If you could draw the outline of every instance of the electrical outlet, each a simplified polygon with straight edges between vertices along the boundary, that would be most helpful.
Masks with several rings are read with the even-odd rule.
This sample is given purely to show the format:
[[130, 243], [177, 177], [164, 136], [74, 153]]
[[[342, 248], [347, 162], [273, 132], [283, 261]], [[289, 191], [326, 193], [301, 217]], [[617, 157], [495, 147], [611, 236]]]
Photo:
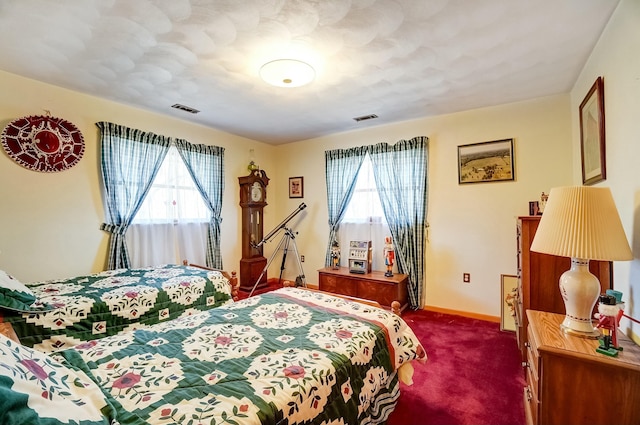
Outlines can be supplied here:
[[300, 261], [303, 262], [305, 261], [305, 256], [303, 255], [300, 256]]
[[463, 282], [466, 283], [470, 283], [470, 273], [463, 273]]

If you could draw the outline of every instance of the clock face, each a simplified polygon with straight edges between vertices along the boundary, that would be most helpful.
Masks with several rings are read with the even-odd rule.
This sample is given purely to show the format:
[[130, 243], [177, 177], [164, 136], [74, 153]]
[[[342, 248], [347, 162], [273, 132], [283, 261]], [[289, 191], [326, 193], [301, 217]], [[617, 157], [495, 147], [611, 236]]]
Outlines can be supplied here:
[[251, 200], [254, 202], [258, 202], [262, 201], [263, 197], [263, 189], [259, 182], [254, 182], [251, 188]]

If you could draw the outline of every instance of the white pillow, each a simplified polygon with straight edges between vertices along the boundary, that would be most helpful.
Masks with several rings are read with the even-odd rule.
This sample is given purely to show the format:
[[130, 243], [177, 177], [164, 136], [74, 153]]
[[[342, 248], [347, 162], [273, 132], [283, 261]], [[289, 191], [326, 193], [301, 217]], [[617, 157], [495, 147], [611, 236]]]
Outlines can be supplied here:
[[108, 416], [113, 418], [113, 409], [98, 386], [83, 372], [70, 368], [48, 355], [21, 345], [0, 334], [0, 405], [0, 424], [27, 425], [39, 423], [54, 424], [108, 425], [111, 421]]
[[0, 270], [0, 306], [8, 309], [20, 311], [29, 311], [31, 310], [30, 306], [36, 301], [36, 297], [33, 292], [17, 279], [13, 277], [4, 271]]

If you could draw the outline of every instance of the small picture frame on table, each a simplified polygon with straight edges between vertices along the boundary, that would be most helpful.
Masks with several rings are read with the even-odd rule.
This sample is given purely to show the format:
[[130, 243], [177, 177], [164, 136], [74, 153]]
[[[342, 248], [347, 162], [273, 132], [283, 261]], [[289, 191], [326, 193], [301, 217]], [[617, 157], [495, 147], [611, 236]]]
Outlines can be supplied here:
[[299, 176], [300, 177], [289, 177], [289, 198], [303, 198], [304, 189], [303, 182], [303, 177]]
[[529, 215], [532, 216], [541, 215], [538, 201], [530, 201], [529, 204]]
[[517, 293], [518, 278], [514, 275], [509, 275], [501, 274], [501, 320], [500, 327], [501, 331], [516, 331], [516, 314], [515, 310], [517, 307], [516, 291]]

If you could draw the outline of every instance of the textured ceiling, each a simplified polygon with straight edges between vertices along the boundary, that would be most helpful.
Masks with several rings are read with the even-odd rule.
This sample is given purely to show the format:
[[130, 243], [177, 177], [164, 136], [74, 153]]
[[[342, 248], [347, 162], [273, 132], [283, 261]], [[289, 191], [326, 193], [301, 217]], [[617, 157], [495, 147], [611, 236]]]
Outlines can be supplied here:
[[[279, 144], [370, 126], [569, 92], [619, 0], [153, 0], [0, 0], [0, 69], [59, 86], [188, 120], [260, 141]], [[301, 58], [316, 67], [315, 82], [300, 88], [277, 88], [266, 85], [259, 77], [260, 65], [277, 58]], [[177, 103], [202, 111], [194, 115], [170, 107]], [[358, 123], [352, 118], [372, 113], [380, 118]]]

